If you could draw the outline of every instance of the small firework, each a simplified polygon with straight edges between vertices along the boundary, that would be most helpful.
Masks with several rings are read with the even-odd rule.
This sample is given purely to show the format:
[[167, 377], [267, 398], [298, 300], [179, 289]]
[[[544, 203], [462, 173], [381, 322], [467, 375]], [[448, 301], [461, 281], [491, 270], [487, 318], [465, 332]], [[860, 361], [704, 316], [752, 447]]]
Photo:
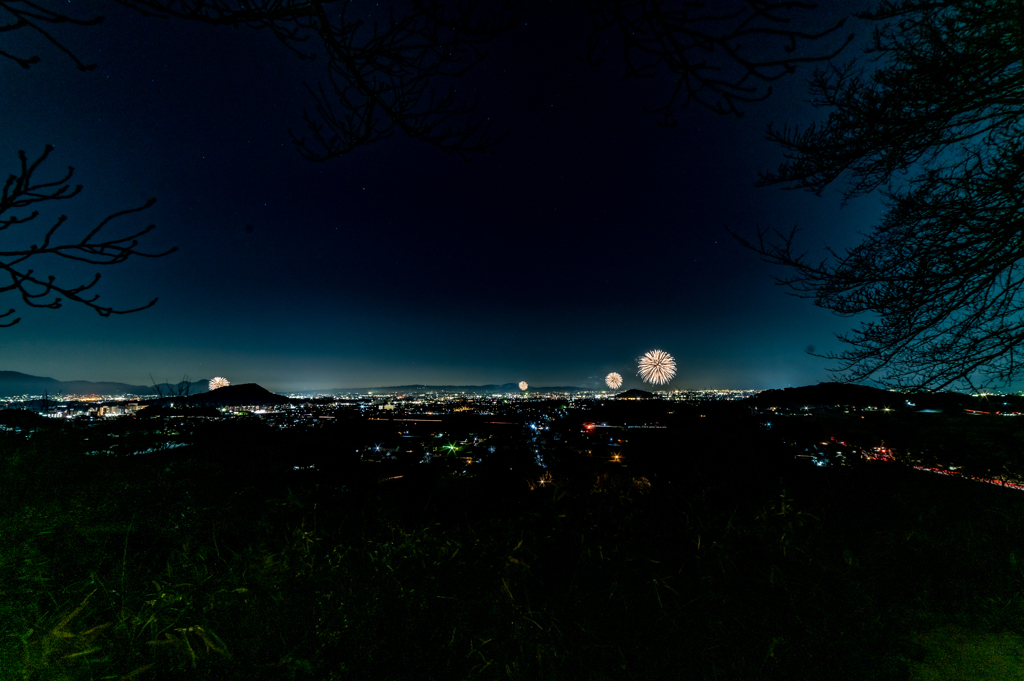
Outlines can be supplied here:
[[645, 382], [657, 385], [668, 383], [674, 376], [676, 372], [676, 364], [674, 358], [666, 352], [661, 350], [653, 350], [644, 354], [638, 361], [638, 373]]
[[529, 386], [527, 382], [526, 381], [522, 381], [518, 384], [519, 388], [523, 391], [527, 390]]
[[605, 381], [609, 388], [613, 390], [618, 389], [622, 385], [623, 381], [622, 377], [618, 372], [613, 372], [606, 375]]
[[229, 381], [223, 377], [216, 377], [211, 379], [209, 383], [209, 390], [212, 391], [229, 385]]

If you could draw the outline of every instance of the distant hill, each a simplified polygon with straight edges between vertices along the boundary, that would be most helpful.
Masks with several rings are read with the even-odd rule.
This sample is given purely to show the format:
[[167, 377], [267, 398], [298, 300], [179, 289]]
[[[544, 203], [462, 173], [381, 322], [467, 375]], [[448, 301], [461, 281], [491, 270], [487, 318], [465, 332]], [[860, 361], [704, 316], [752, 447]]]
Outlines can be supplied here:
[[182, 407], [157, 404], [151, 404], [137, 412], [138, 416], [143, 418], [175, 416], [201, 417], [213, 417], [215, 418], [224, 416], [214, 407]]
[[959, 413], [966, 409], [994, 413], [1024, 410], [1024, 399], [1017, 395], [1008, 395], [981, 397], [955, 392], [895, 392], [861, 385], [837, 383], [832, 382], [802, 387], [763, 391], [743, 402], [760, 406], [798, 407], [869, 406], [902, 410]]
[[168, 405], [172, 404], [176, 407], [228, 407], [251, 406], [266, 406], [292, 403], [289, 398], [273, 393], [254, 383], [248, 383], [228, 386], [185, 397], [166, 397], [162, 399], [147, 401], [152, 405]]
[[2, 409], [0, 412], [0, 425], [11, 427], [17, 427], [22, 428], [39, 426], [44, 424], [48, 420], [43, 417], [30, 411], [17, 409]]
[[651, 392], [637, 389], [631, 389], [622, 392], [615, 395], [615, 398], [620, 400], [631, 399], [661, 399], [659, 396]]
[[[43, 395], [43, 394], [68, 396], [77, 395], [116, 395], [131, 394], [143, 396], [156, 395], [157, 391], [153, 386], [133, 385], [116, 382], [60, 381], [52, 378], [35, 376], [13, 371], [0, 371], [0, 397], [12, 397], [22, 395]], [[208, 380], [192, 381], [190, 391], [194, 393], [205, 392], [208, 388]], [[177, 385], [164, 383], [157, 386], [166, 395], [177, 391]]]
[[765, 406], [829, 406], [838, 405], [859, 406], [898, 407], [904, 405], [906, 399], [902, 394], [868, 386], [830, 382], [815, 385], [792, 388], [766, 390], [746, 399], [744, 403]]

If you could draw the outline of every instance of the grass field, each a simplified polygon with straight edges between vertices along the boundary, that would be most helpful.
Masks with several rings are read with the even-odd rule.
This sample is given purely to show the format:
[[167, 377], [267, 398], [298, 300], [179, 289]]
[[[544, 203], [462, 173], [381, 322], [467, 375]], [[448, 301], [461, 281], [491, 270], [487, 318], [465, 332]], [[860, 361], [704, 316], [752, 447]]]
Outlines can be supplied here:
[[11, 439], [0, 442], [4, 495], [0, 502], [0, 670], [4, 679], [891, 679], [1024, 679], [1024, 494], [962, 480], [933, 476], [881, 462], [844, 469], [782, 468], [773, 476], [723, 475], [718, 483], [684, 484], [622, 471], [597, 482], [562, 480], [530, 490], [441, 473], [425, 481], [384, 481], [367, 474], [348, 480], [299, 481], [264, 461], [241, 473], [222, 464], [86, 457], [61, 452], [60, 441], [35, 443]]

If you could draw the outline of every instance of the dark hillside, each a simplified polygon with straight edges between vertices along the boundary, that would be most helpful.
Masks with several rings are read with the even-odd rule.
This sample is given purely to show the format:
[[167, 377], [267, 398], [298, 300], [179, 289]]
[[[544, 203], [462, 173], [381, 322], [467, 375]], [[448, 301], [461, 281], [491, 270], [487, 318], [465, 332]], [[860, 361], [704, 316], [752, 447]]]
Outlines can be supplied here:
[[211, 391], [175, 397], [167, 397], [157, 400], [150, 400], [148, 404], [163, 405], [174, 405], [192, 407], [227, 407], [279, 405], [292, 403], [289, 398], [273, 393], [255, 383], [231, 385]]
[[[484, 446], [476, 450], [467, 433], [422, 463], [396, 446], [390, 459], [364, 443], [385, 441], [396, 424], [351, 418], [304, 429], [276, 429], [255, 418], [163, 423], [189, 446], [134, 456], [82, 456], [85, 449], [120, 442], [157, 421], [129, 418], [89, 430], [59, 429], [32, 436], [0, 434], [0, 475], [16, 483], [0, 502], [0, 554], [20, 557], [0, 562], [5, 618], [0, 661], [32, 678], [111, 678], [279, 679], [706, 679], [867, 679], [953, 678], [982, 659], [1016, 677], [1024, 662], [1012, 652], [1024, 644], [1021, 493], [980, 483], [926, 474], [889, 461], [822, 469], [793, 460], [782, 432], [738, 411], [669, 413], [608, 411], [624, 428], [588, 431], [589, 407], [549, 421], [548, 468], [534, 464], [533, 429], [476, 436]], [[620, 458], [581, 455], [578, 443], [595, 447], [612, 437]], [[665, 428], [627, 428], [652, 417], [665, 420]]]
[[901, 407], [905, 400], [901, 394], [868, 386], [830, 382], [809, 386], [770, 390], [765, 390], [743, 401], [747, 403], [762, 406], [852, 406]]

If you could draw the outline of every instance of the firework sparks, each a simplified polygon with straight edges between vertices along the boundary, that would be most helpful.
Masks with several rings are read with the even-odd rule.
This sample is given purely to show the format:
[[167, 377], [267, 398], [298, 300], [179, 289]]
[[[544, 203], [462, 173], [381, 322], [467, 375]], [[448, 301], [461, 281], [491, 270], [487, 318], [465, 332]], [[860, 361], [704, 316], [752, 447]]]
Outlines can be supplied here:
[[209, 390], [212, 391], [216, 389], [228, 386], [229, 382], [226, 378], [222, 377], [215, 377], [209, 381]]
[[606, 376], [605, 381], [609, 388], [613, 390], [617, 389], [622, 386], [623, 381], [622, 377], [619, 373], [615, 372], [611, 372]]
[[645, 382], [657, 385], [668, 383], [676, 374], [676, 364], [674, 358], [666, 352], [661, 350], [653, 350], [644, 354], [638, 361], [638, 373]]
[[529, 386], [527, 382], [526, 381], [522, 381], [518, 384], [519, 388], [523, 391], [527, 390]]

